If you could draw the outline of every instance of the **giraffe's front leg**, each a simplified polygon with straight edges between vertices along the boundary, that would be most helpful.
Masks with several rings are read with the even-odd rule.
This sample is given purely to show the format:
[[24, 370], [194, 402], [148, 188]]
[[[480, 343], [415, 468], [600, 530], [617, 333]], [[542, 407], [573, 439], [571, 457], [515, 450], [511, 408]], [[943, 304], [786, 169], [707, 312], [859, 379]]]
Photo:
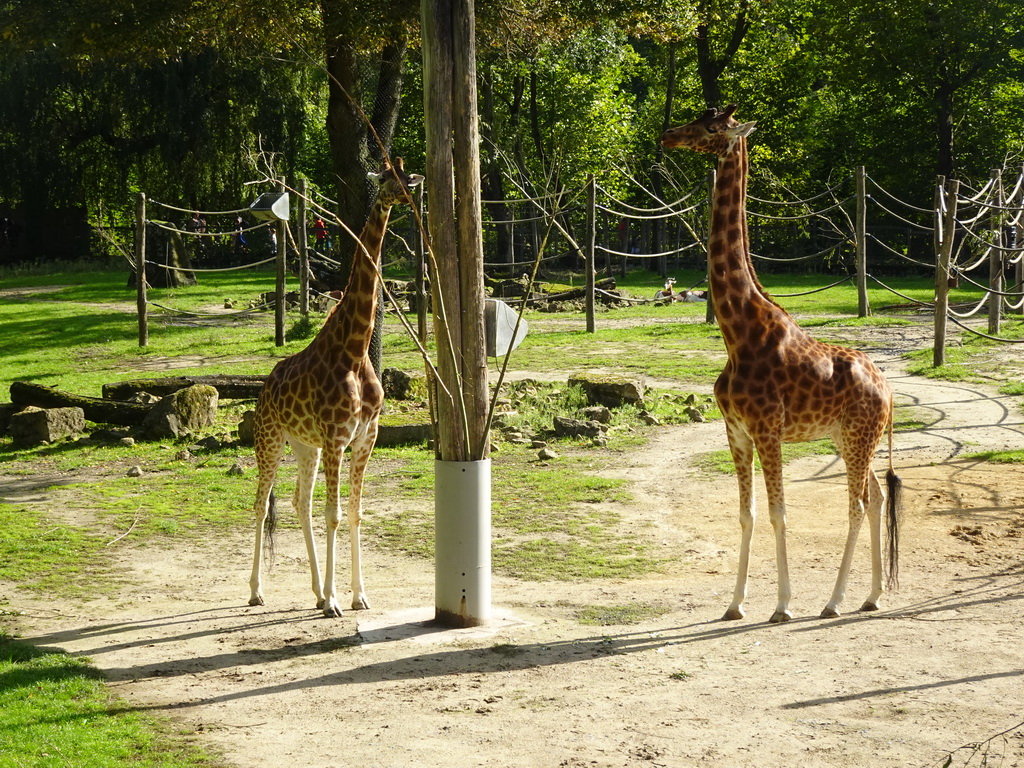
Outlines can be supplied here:
[[361, 564], [360, 530], [362, 517], [362, 506], [361, 501], [363, 481], [366, 466], [369, 460], [376, 437], [376, 423], [368, 431], [366, 438], [357, 445], [353, 444], [350, 460], [350, 484], [348, 506], [348, 519], [351, 551], [352, 605], [353, 610], [364, 610], [369, 608], [369, 603], [365, 593]]
[[324, 616], [331, 618], [342, 617], [342, 611], [335, 595], [336, 537], [341, 515], [339, 490], [341, 457], [344, 449], [344, 443], [340, 450], [334, 447], [324, 450], [324, 468], [326, 483], [326, 508], [325, 512], [326, 530], [326, 557], [324, 585], [324, 600], [322, 606]]
[[746, 595], [752, 535], [756, 515], [753, 491], [753, 443], [747, 434], [738, 428], [727, 425], [727, 433], [729, 445], [737, 475], [739, 492], [739, 516], [741, 532], [740, 552], [737, 575], [732, 602], [723, 617], [724, 620], [737, 620], [743, 618], [745, 614], [743, 605]]
[[293, 508], [299, 518], [305, 542], [311, 578], [311, 587], [315, 597], [317, 609], [323, 609], [325, 602], [318, 557], [312, 526], [313, 491], [321, 453], [319, 448], [309, 446], [295, 440], [292, 445], [297, 464], [297, 472], [295, 492], [293, 498]]

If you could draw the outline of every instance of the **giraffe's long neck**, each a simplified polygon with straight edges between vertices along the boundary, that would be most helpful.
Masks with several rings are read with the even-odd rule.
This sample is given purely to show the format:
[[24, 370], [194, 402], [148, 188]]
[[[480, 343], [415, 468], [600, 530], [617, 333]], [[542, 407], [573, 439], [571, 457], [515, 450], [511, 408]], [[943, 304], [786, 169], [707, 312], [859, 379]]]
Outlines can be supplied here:
[[358, 361], [366, 356], [374, 328], [378, 291], [378, 272], [380, 255], [391, 207], [378, 198], [374, 202], [368, 219], [360, 235], [348, 281], [340, 304], [333, 313], [334, 327], [330, 329], [330, 335], [338, 345], [339, 353], [348, 360]]
[[731, 350], [748, 337], [748, 328], [768, 315], [787, 314], [768, 297], [758, 280], [751, 260], [747, 227], [746, 196], [748, 163], [745, 138], [739, 136], [731, 151], [720, 157], [712, 205], [712, 216], [708, 250], [710, 287], [715, 310], [727, 349]]

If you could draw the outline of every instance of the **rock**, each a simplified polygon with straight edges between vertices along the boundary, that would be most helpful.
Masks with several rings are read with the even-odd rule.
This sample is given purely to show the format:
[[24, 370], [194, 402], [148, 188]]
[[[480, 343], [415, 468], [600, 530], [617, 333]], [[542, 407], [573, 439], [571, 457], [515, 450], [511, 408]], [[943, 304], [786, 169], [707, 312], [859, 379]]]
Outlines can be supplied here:
[[136, 465], [130, 468], [126, 474], [126, 476], [136, 478], [143, 476], [143, 471], [140, 466]]
[[601, 424], [596, 421], [589, 421], [585, 422], [574, 418], [562, 416], [554, 416], [553, 421], [554, 432], [557, 436], [584, 437], [595, 437], [602, 434]]
[[706, 419], [702, 412], [695, 407], [690, 406], [685, 409], [685, 413], [692, 422], [699, 423], [704, 423]]
[[218, 402], [218, 394], [216, 389], [208, 385], [192, 385], [163, 398], [154, 406], [142, 422], [142, 434], [149, 439], [158, 439], [183, 436], [212, 425], [215, 421]]
[[391, 400], [425, 400], [427, 396], [426, 380], [424, 376], [411, 375], [395, 368], [385, 368], [381, 376], [381, 384], [384, 390], [385, 398]]
[[641, 379], [618, 375], [603, 375], [582, 373], [574, 375], [568, 379], [569, 386], [577, 386], [581, 387], [592, 405], [601, 405], [611, 408], [619, 407], [627, 403], [643, 407], [643, 399], [646, 388], [645, 382]]
[[192, 455], [190, 451], [186, 449], [182, 449], [175, 454], [174, 458], [178, 461], [187, 461], [191, 459]]
[[538, 453], [538, 458], [541, 460], [552, 460], [558, 458], [558, 454], [550, 448], [546, 447], [541, 449]]
[[11, 417], [16, 413], [20, 411], [24, 407], [11, 403], [0, 403], [0, 435], [6, 434], [9, 427]]
[[604, 424], [610, 423], [612, 415], [610, 409], [602, 405], [590, 406], [584, 409], [584, 414], [587, 419]]
[[27, 446], [51, 443], [59, 439], [80, 434], [85, 429], [85, 418], [84, 411], [77, 407], [42, 408], [29, 407], [11, 416], [8, 430], [16, 446]]
[[227, 475], [232, 476], [245, 476], [245, 469], [242, 465], [240, 461], [236, 459], [234, 463], [227, 471]]
[[646, 411], [642, 411], [640, 414], [640, 418], [646, 425], [653, 426], [660, 426], [661, 424], [660, 420], [652, 414]]
[[132, 447], [136, 444], [135, 439], [129, 436], [125, 436], [127, 437], [123, 437], [118, 441], [120, 445], [127, 447]]
[[239, 442], [243, 445], [254, 445], [254, 428], [255, 410], [247, 410], [242, 414], [242, 419], [237, 428]]

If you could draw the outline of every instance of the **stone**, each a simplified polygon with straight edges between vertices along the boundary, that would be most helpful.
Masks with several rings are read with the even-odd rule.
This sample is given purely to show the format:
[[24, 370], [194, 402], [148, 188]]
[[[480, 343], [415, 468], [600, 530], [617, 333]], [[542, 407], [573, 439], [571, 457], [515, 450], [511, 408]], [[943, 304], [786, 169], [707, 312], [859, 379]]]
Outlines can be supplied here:
[[83, 409], [76, 407], [46, 408], [30, 407], [10, 416], [9, 432], [16, 446], [27, 446], [51, 443], [60, 439], [79, 435], [85, 429], [85, 417]]
[[209, 385], [191, 385], [163, 398], [154, 406], [143, 421], [141, 430], [143, 435], [150, 439], [174, 438], [193, 433], [205, 427], [212, 426], [216, 419], [218, 396], [217, 389]]
[[6, 434], [9, 428], [10, 420], [14, 414], [22, 410], [22, 406], [17, 405], [13, 403], [0, 403], [0, 435]]
[[126, 474], [127, 477], [137, 478], [143, 476], [143, 471], [140, 466], [136, 465], [130, 468]]
[[685, 413], [692, 422], [699, 423], [704, 423], [706, 419], [702, 412], [695, 407], [690, 406], [685, 409]]
[[586, 407], [583, 412], [585, 417], [589, 420], [596, 421], [603, 424], [610, 423], [612, 415], [608, 407], [600, 405]]
[[227, 471], [227, 475], [232, 476], [245, 476], [245, 467], [241, 464], [240, 460], [236, 460], [234, 463]]
[[255, 410], [247, 410], [242, 414], [242, 419], [237, 428], [239, 442], [243, 445], [249, 446], [254, 445], [254, 430]]
[[561, 416], [555, 416], [553, 419], [553, 425], [556, 436], [583, 437], [595, 437], [602, 434], [601, 424], [596, 421], [583, 421], [569, 417]]
[[541, 449], [538, 453], [538, 458], [541, 460], [552, 460], [558, 458], [558, 454], [550, 448], [546, 447]]
[[646, 425], [653, 426], [660, 426], [661, 424], [660, 420], [656, 416], [646, 411], [640, 412], [640, 418]]
[[581, 387], [591, 405], [601, 405], [611, 408], [616, 408], [626, 404], [632, 404], [643, 408], [646, 385], [642, 379], [621, 375], [581, 373], [572, 375], [568, 380], [568, 385]]

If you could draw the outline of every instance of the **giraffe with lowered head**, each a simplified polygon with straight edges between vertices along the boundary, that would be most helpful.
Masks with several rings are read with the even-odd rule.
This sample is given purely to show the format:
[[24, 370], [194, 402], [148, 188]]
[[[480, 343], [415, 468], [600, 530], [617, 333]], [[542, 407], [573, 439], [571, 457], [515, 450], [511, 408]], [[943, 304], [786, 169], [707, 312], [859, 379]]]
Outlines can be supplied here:
[[[786, 511], [783, 486], [781, 444], [831, 437], [846, 465], [849, 509], [848, 534], [836, 584], [821, 617], [836, 617], [844, 597], [858, 535], [865, 513], [869, 521], [871, 545], [871, 590], [861, 610], [877, 610], [884, 588], [894, 586], [898, 571], [898, 514], [902, 487], [892, 465], [893, 395], [883, 375], [864, 353], [813, 340], [766, 292], [756, 276], [750, 254], [746, 217], [747, 154], [746, 139], [756, 124], [734, 119], [735, 104], [723, 111], [709, 109], [692, 123], [667, 130], [660, 139], [665, 148], [683, 147], [718, 156], [708, 248], [711, 297], [729, 359], [715, 384], [715, 395], [724, 417], [728, 441], [739, 482], [741, 542], [737, 579], [733, 599], [723, 619], [743, 618], [755, 507], [753, 491], [753, 454], [758, 451], [766, 486], [770, 520], [774, 530], [778, 576], [778, 601], [771, 623], [789, 621], [791, 592], [786, 545]], [[884, 492], [870, 464], [878, 444], [888, 427], [889, 464]], [[882, 507], [886, 507], [887, 549], [887, 584], [883, 585]]]
[[[264, 605], [261, 577], [264, 525], [270, 517], [267, 534], [271, 538], [275, 521], [273, 486], [286, 441], [291, 445], [298, 466], [293, 504], [302, 524], [317, 605], [328, 618], [342, 615], [335, 592], [336, 533], [341, 521], [340, 474], [343, 451], [351, 447], [347, 516], [351, 549], [352, 609], [368, 608], [362, 577], [360, 551], [361, 496], [364, 472], [377, 437], [379, 416], [383, 403], [383, 391], [368, 354], [378, 297], [379, 257], [392, 206], [412, 202], [409, 190], [423, 182], [423, 176], [405, 173], [401, 158], [396, 158], [393, 168], [389, 163], [380, 174], [368, 174], [379, 186], [369, 217], [360, 235], [348, 283], [337, 304], [330, 311], [321, 330], [305, 349], [279, 362], [268, 377], [257, 403], [254, 424], [255, 452], [259, 477], [254, 512], [257, 523], [249, 605]], [[312, 528], [312, 493], [322, 454], [326, 483], [326, 568], [322, 583]]]

